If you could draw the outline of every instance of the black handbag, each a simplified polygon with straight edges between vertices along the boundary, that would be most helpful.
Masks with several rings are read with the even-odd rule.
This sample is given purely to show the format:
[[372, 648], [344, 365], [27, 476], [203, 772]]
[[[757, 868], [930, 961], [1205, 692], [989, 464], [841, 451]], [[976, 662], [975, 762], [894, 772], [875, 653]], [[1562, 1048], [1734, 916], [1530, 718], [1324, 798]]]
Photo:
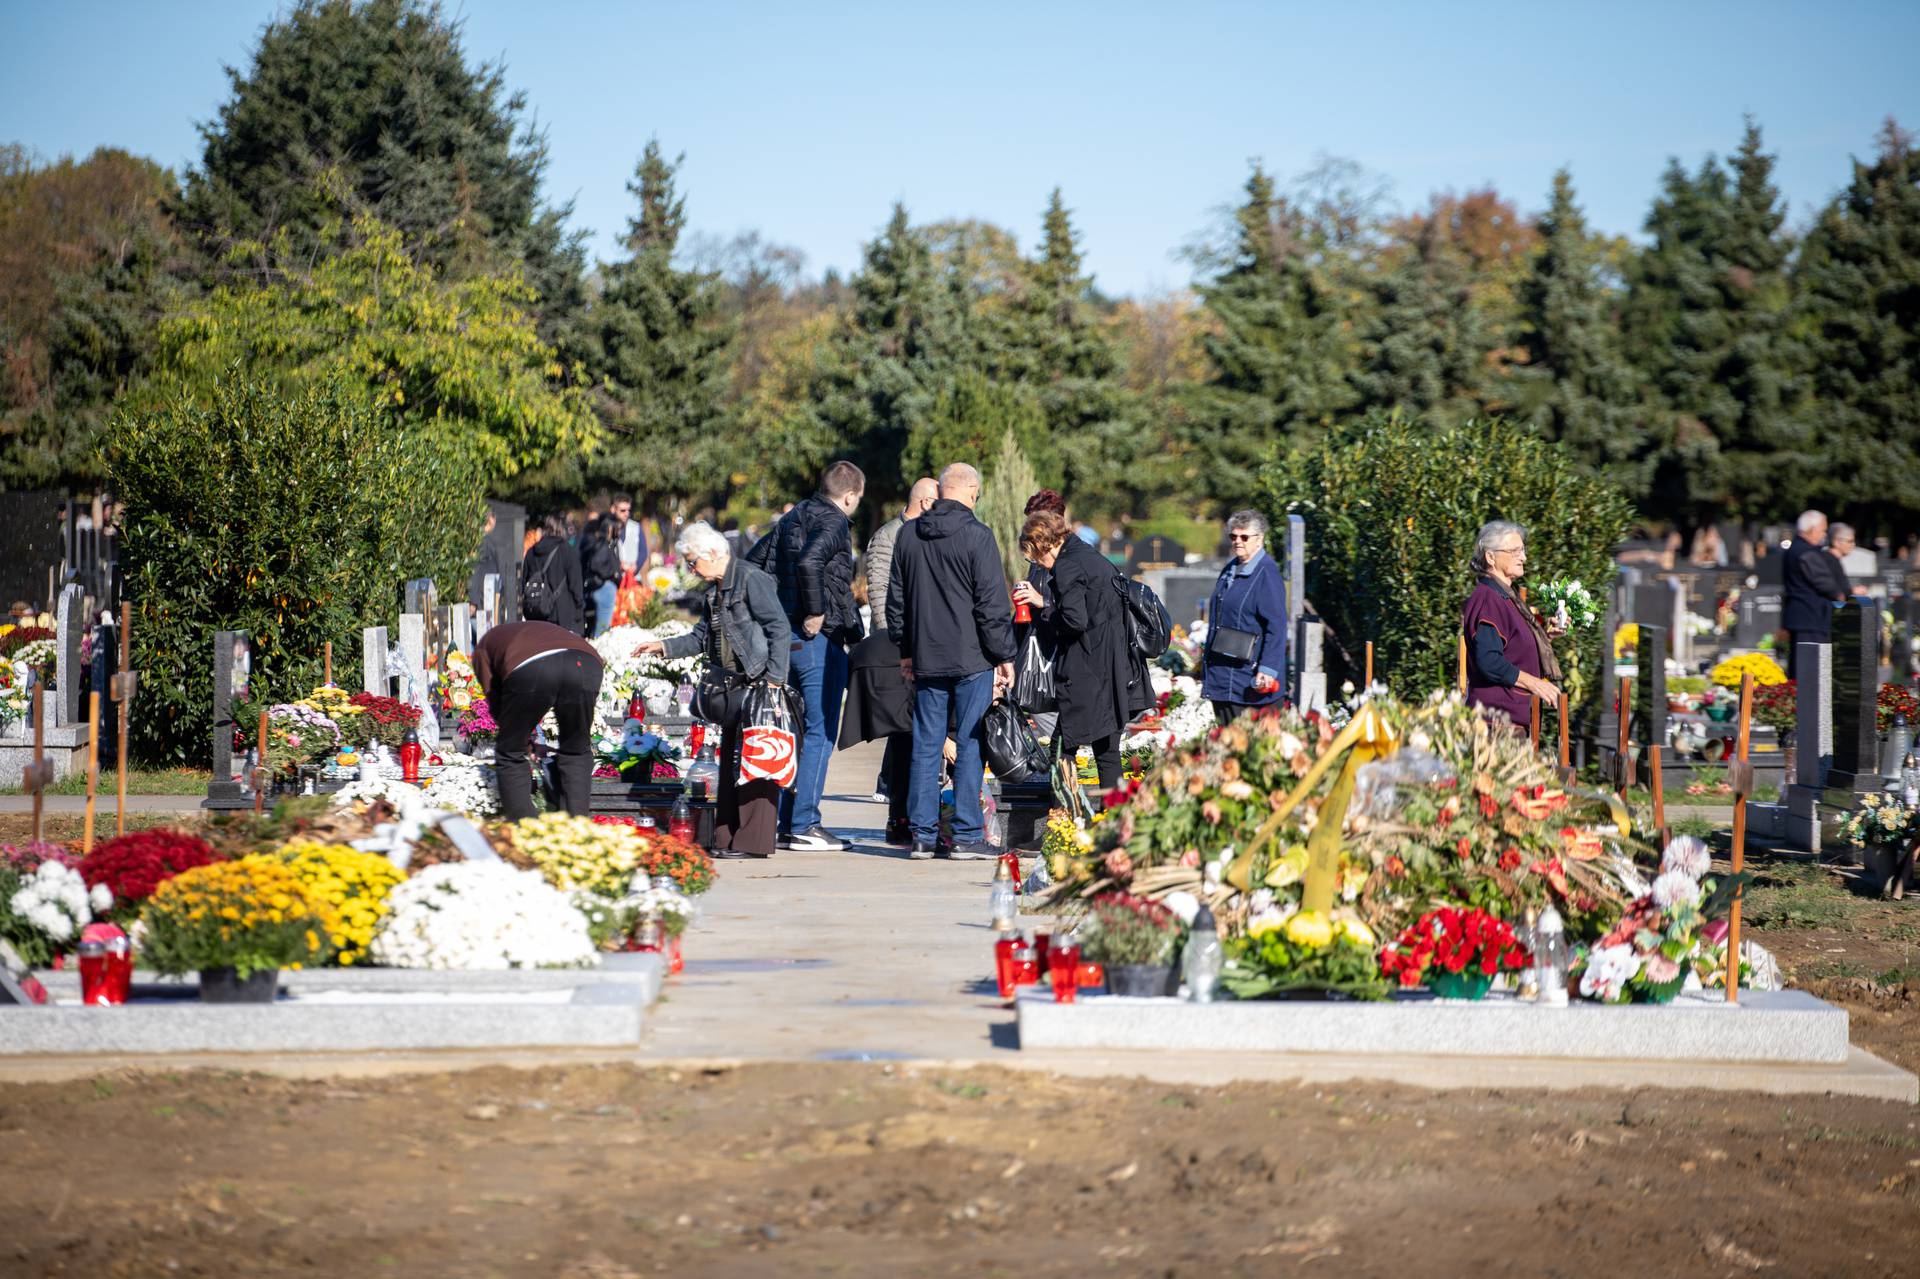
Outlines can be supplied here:
[[731, 725], [738, 716], [747, 682], [745, 675], [718, 669], [710, 664], [703, 672], [695, 689], [690, 709], [695, 718], [724, 727]]
[[1257, 633], [1218, 625], [1209, 631], [1207, 652], [1209, 656], [1232, 662], [1245, 663], [1252, 661], [1259, 646], [1260, 637]]
[[1049, 768], [1047, 756], [1026, 716], [1003, 697], [995, 699], [985, 713], [982, 724], [983, 752], [987, 763], [996, 778], [1003, 783], [1017, 785], [1038, 774], [1044, 774]]

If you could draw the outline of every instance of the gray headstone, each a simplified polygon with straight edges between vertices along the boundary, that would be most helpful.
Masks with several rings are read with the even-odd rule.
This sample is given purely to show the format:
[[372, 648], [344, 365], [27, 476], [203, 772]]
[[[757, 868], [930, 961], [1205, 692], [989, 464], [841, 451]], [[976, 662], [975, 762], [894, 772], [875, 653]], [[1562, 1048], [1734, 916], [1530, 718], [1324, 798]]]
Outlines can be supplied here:
[[1140, 539], [1134, 545], [1129, 560], [1130, 570], [1137, 574], [1152, 570], [1183, 566], [1187, 552], [1185, 547], [1173, 539], [1158, 534]]
[[1192, 568], [1150, 570], [1141, 575], [1143, 581], [1159, 595], [1174, 623], [1184, 628], [1189, 626], [1201, 616], [1218, 579], [1218, 573], [1212, 570]]
[[[1298, 636], [1300, 619], [1304, 616], [1306, 595], [1305, 585], [1306, 523], [1303, 516], [1291, 514], [1287, 517], [1286, 572], [1286, 606], [1288, 623], [1287, 635]], [[1296, 659], [1296, 669], [1300, 669]]]
[[470, 656], [473, 652], [474, 640], [474, 614], [464, 605], [451, 609], [449, 641], [451, 649]]
[[[1773, 634], [1781, 627], [1783, 592], [1777, 584], [1769, 588], [1765, 583], [1744, 592], [1738, 604], [1733, 642], [1735, 648], [1756, 648], [1765, 636]], [[1772, 561], [1779, 557], [1767, 557]]]
[[1832, 648], [1831, 644], [1803, 642], [1797, 646], [1796, 665], [1796, 783], [1816, 789], [1823, 787], [1833, 753], [1833, 727], [1831, 711], [1831, 676]]
[[498, 574], [487, 574], [483, 580], [483, 602], [481, 614], [486, 626], [479, 632], [483, 636], [485, 629], [499, 623], [502, 619], [501, 607], [502, 597], [502, 576]]
[[406, 682], [403, 698], [416, 705], [424, 705], [428, 695], [426, 684], [426, 620], [421, 614], [402, 613], [398, 621], [398, 646], [401, 656], [401, 667], [396, 673]]
[[1327, 704], [1327, 679], [1324, 662], [1325, 626], [1317, 618], [1303, 617], [1298, 624], [1295, 643], [1298, 659], [1294, 702], [1302, 713], [1323, 709]]
[[1856, 793], [1880, 788], [1877, 722], [1879, 619], [1876, 605], [1855, 599], [1836, 611], [1833, 629], [1833, 653], [1831, 670], [1833, 757], [1826, 784], [1828, 788]]
[[403, 612], [425, 614], [431, 611], [437, 604], [435, 584], [431, 578], [408, 579], [403, 586]]
[[369, 627], [363, 629], [362, 659], [363, 689], [368, 694], [379, 696], [391, 696], [391, 688], [388, 669], [389, 638], [386, 627]]
[[230, 783], [234, 775], [232, 740], [235, 727], [233, 705], [246, 696], [251, 668], [249, 635], [240, 631], [216, 631], [213, 650], [212, 769], [214, 783]]
[[[427, 614], [427, 652], [430, 670], [438, 671], [443, 669], [446, 655], [453, 646], [453, 618], [456, 610], [445, 605], [437, 606]], [[464, 605], [457, 611], [465, 613]]]
[[521, 621], [519, 610], [519, 574], [524, 555], [522, 550], [526, 525], [526, 513], [522, 510], [500, 519], [495, 536], [505, 536], [504, 545], [507, 551], [500, 559], [503, 569], [497, 621]]
[[87, 622], [83, 589], [77, 584], [69, 584], [61, 590], [56, 607], [56, 690], [59, 696], [58, 724], [73, 724], [80, 722], [81, 663], [80, 656], [82, 639]]

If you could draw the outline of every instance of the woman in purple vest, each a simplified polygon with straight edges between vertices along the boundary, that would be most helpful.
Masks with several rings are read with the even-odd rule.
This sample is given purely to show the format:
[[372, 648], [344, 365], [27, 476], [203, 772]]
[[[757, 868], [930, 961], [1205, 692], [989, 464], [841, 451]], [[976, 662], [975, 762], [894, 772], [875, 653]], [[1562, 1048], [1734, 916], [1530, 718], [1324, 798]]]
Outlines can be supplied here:
[[1468, 703], [1500, 711], [1524, 728], [1531, 719], [1530, 694], [1539, 696], [1544, 707], [1558, 707], [1562, 694], [1550, 679], [1560, 676], [1546, 630], [1516, 598], [1512, 584], [1524, 574], [1526, 565], [1525, 530], [1515, 523], [1498, 519], [1485, 524], [1478, 533], [1471, 563], [1478, 581], [1466, 602], [1462, 624], [1468, 650]]

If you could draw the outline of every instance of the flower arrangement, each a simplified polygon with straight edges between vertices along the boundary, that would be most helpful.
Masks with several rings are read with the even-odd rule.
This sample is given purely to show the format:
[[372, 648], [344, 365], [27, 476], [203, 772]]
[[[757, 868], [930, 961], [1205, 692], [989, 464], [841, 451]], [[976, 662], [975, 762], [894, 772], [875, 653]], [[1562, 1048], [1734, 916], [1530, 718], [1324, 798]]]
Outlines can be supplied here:
[[1844, 842], [1856, 846], [1887, 844], [1903, 844], [1920, 834], [1920, 813], [1903, 806], [1891, 796], [1869, 791], [1861, 797], [1861, 806], [1843, 818], [1836, 830], [1837, 837]]
[[425, 804], [431, 808], [457, 812], [476, 817], [486, 817], [499, 813], [500, 805], [494, 769], [466, 756], [446, 756], [439, 771], [424, 779], [421, 791]]
[[1910, 726], [1920, 725], [1920, 698], [1913, 687], [1897, 684], [1882, 684], [1878, 690], [1876, 702], [1876, 719], [1877, 731], [1883, 734], [1891, 732], [1896, 717], [1904, 716]]
[[1613, 653], [1616, 661], [1626, 660], [1630, 654], [1636, 653], [1639, 640], [1639, 627], [1637, 623], [1629, 622], [1616, 628], [1613, 641]]
[[25, 663], [0, 659], [0, 732], [25, 717], [31, 705], [30, 672]]
[[1443, 907], [1424, 914], [1381, 953], [1379, 960], [1382, 974], [1405, 988], [1431, 983], [1441, 975], [1488, 978], [1525, 967], [1532, 961], [1528, 950], [1520, 944], [1510, 925], [1483, 910]]
[[475, 699], [456, 721], [458, 733], [471, 742], [494, 742], [498, 736], [498, 726], [492, 715], [487, 701], [483, 696]]
[[112, 894], [103, 884], [89, 888], [81, 874], [57, 857], [45, 857], [29, 868], [23, 856], [18, 863], [10, 859], [0, 862], [0, 940], [10, 941], [26, 963], [43, 966], [77, 942], [83, 928], [96, 916], [104, 916], [113, 906]]
[[1529, 601], [1544, 616], [1570, 632], [1584, 631], [1596, 625], [1601, 618], [1602, 608], [1597, 596], [1581, 580], [1569, 578], [1554, 578], [1532, 590]]
[[355, 703], [352, 695], [338, 685], [326, 684], [315, 688], [297, 704], [319, 712], [334, 722], [349, 741], [354, 740], [351, 730], [356, 726], [355, 721], [365, 713], [363, 708]]
[[1669, 1002], [1683, 986], [1700, 948], [1703, 925], [1727, 910], [1736, 887], [1751, 878], [1747, 875], [1710, 878], [1711, 858], [1704, 842], [1692, 836], [1673, 839], [1663, 853], [1660, 872], [1647, 892], [1632, 903], [1616, 924], [1591, 948], [1575, 969], [1580, 996], [1606, 1003]]
[[421, 718], [420, 708], [391, 697], [362, 692], [351, 696], [350, 703], [361, 711], [357, 727], [368, 739], [392, 747], [399, 747], [407, 730], [417, 728]]
[[336, 947], [334, 961], [346, 967], [362, 961], [380, 920], [385, 914], [388, 895], [406, 877], [387, 858], [340, 844], [326, 844], [298, 837], [279, 848], [276, 853], [298, 877], [313, 901], [331, 911], [334, 923], [330, 936]]
[[583, 915], [537, 873], [494, 862], [458, 862], [432, 866], [395, 888], [388, 898], [388, 914], [375, 935], [369, 954], [375, 963], [394, 967], [436, 969], [492, 969], [591, 966], [597, 955]]
[[1797, 681], [1789, 679], [1776, 684], [1762, 684], [1755, 687], [1752, 708], [1755, 720], [1772, 728], [1783, 747], [1793, 743], [1797, 717]]
[[500, 828], [513, 849], [539, 869], [549, 883], [562, 890], [584, 889], [610, 898], [624, 895], [641, 858], [642, 844], [633, 827], [602, 823], [562, 813], [548, 813]]
[[668, 939], [680, 937], [699, 910], [692, 899], [664, 878], [653, 879], [642, 873], [636, 874], [626, 895], [610, 900], [593, 893], [578, 890], [570, 896], [573, 904], [585, 917], [596, 946], [603, 950], [640, 950], [642, 925], [653, 924], [659, 931], [659, 936]]
[[697, 681], [705, 663], [704, 655], [676, 658], [637, 653], [638, 646], [651, 640], [665, 640], [689, 633], [693, 627], [685, 621], [671, 620], [653, 629], [636, 626], [616, 626], [592, 641], [605, 666], [596, 713], [600, 722], [611, 725], [620, 724], [635, 693], [645, 701], [671, 697], [683, 681]]
[[227, 860], [201, 838], [165, 828], [128, 833], [99, 843], [82, 861], [79, 868], [88, 886], [102, 885], [112, 894], [115, 916], [135, 914], [161, 884], [182, 872]]
[[54, 686], [57, 664], [57, 657], [54, 638], [49, 636], [22, 644], [13, 654], [13, 661], [16, 666], [24, 666], [32, 673], [35, 681], [43, 688], [50, 689]]
[[40, 643], [53, 644], [57, 637], [57, 631], [50, 625], [22, 624], [18, 625], [6, 624], [0, 626], [0, 657], [16, 658], [27, 647]]
[[300, 874], [278, 857], [257, 854], [229, 862], [214, 863], [182, 872], [159, 885], [142, 911], [142, 955], [158, 972], [172, 974], [231, 967], [242, 980], [257, 972], [322, 963], [339, 943], [330, 911], [311, 895]]
[[[268, 739], [265, 760], [276, 778], [294, 777], [300, 765], [315, 762], [337, 752], [343, 743], [339, 725], [324, 712], [306, 703], [280, 703], [268, 707]], [[257, 732], [259, 706], [242, 701], [235, 708], [236, 725], [249, 742]]]
[[1741, 684], [1743, 675], [1752, 674], [1756, 685], [1776, 685], [1786, 682], [1785, 673], [1772, 658], [1758, 652], [1743, 654], [1723, 660], [1712, 668], [1708, 676], [1714, 684], [1737, 689]]
[[434, 680], [434, 694], [441, 711], [455, 716], [470, 709], [473, 703], [484, 697], [470, 660], [466, 654], [456, 650], [448, 653]]
[[1157, 965], [1169, 963], [1183, 930], [1179, 919], [1168, 906], [1117, 891], [1096, 896], [1080, 929], [1084, 957], [1090, 961], [1108, 965]]
[[680, 751], [663, 737], [648, 731], [639, 719], [626, 719], [619, 738], [603, 740], [596, 750], [597, 766], [594, 776], [608, 776], [631, 780], [676, 780], [681, 775], [676, 761], [680, 758]]
[[1286, 912], [1269, 909], [1256, 916], [1244, 934], [1226, 941], [1227, 960], [1221, 976], [1222, 987], [1240, 999], [1271, 997], [1292, 990], [1308, 989], [1336, 992], [1363, 999], [1383, 999], [1389, 991], [1375, 959], [1376, 937], [1364, 922], [1347, 910], [1330, 915], [1296, 908]]
[[1051, 877], [1056, 880], [1064, 879], [1069, 875], [1068, 867], [1071, 859], [1088, 857], [1094, 844], [1089, 828], [1077, 821], [1064, 809], [1050, 809], [1042, 836], [1041, 853], [1046, 860]]
[[639, 828], [633, 818], [614, 815], [603, 815], [591, 818], [594, 823], [626, 827], [632, 830], [640, 848], [636, 872], [655, 880], [665, 877], [686, 894], [698, 895], [710, 890], [716, 877], [712, 858], [699, 844], [655, 828], [650, 831]]

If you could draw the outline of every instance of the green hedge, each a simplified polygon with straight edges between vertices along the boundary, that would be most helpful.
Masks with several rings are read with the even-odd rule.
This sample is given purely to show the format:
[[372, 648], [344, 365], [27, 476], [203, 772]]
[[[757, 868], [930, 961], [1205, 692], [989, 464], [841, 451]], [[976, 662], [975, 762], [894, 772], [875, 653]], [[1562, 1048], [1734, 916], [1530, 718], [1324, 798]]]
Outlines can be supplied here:
[[1509, 519], [1526, 527], [1531, 581], [1574, 576], [1599, 593], [1612, 580], [1614, 550], [1629, 528], [1632, 510], [1618, 488], [1586, 471], [1569, 450], [1495, 419], [1437, 428], [1379, 414], [1337, 432], [1314, 451], [1262, 468], [1263, 503], [1278, 528], [1290, 512], [1304, 515], [1308, 528], [1307, 597], [1338, 636], [1348, 660], [1329, 644], [1328, 662], [1332, 684], [1351, 677], [1358, 684], [1365, 640], [1375, 643], [1376, 674], [1407, 698], [1454, 685], [1462, 608], [1474, 582], [1469, 562], [1477, 530], [1489, 519]]
[[158, 764], [206, 764], [210, 748], [213, 634], [220, 629], [244, 630], [253, 637], [253, 687], [278, 700], [301, 695], [320, 682], [323, 643], [334, 642], [336, 683], [358, 686], [359, 628], [386, 622], [397, 609], [398, 584], [411, 576], [434, 576], [444, 589], [464, 590], [468, 557], [477, 543], [484, 488], [457, 451], [442, 446], [427, 428], [400, 428], [356, 388], [331, 385], [283, 391], [243, 379], [237, 370], [204, 393], [180, 393], [152, 411], [125, 414], [113, 425], [107, 456], [114, 491], [126, 508], [122, 545], [123, 591], [134, 609], [134, 664], [143, 677], [129, 731], [140, 760]]

